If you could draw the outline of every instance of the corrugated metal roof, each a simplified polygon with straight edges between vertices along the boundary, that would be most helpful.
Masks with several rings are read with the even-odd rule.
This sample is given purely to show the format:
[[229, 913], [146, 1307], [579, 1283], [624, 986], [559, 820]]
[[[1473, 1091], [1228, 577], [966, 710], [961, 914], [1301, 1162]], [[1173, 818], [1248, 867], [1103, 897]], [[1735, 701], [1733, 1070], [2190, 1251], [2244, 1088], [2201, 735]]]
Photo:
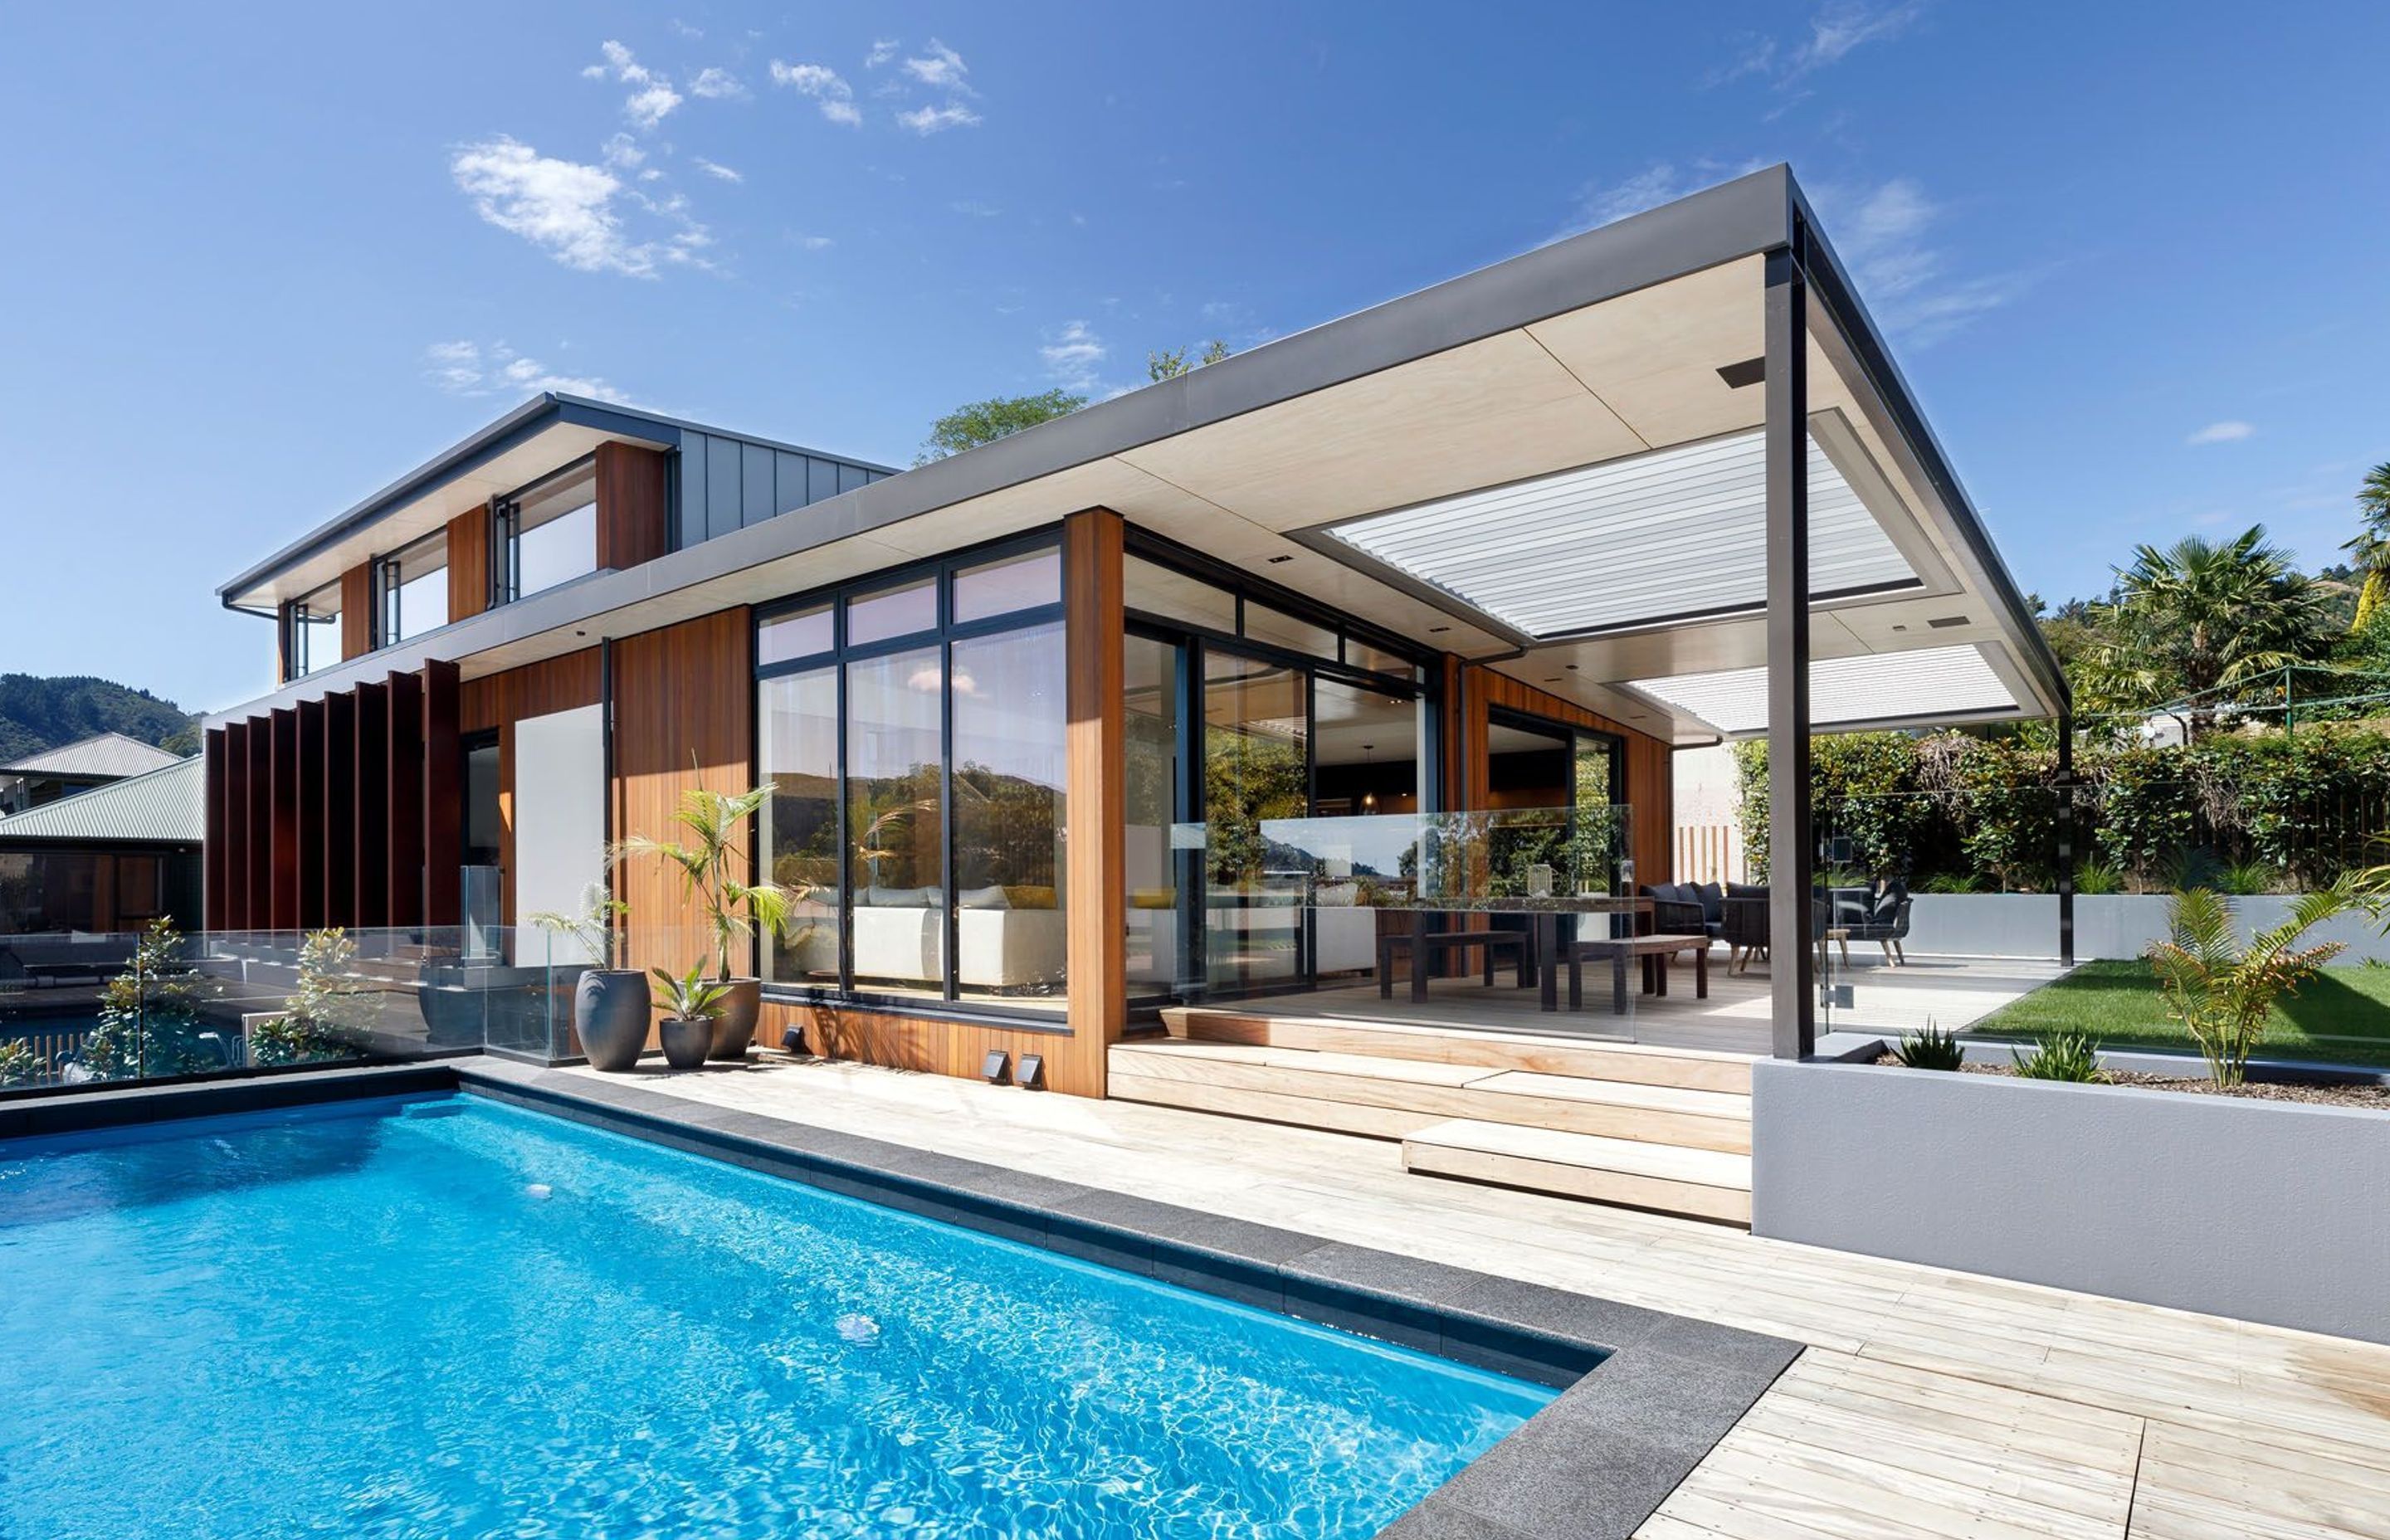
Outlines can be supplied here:
[[139, 776], [180, 763], [181, 757], [116, 732], [107, 732], [63, 746], [50, 749], [1, 766], [0, 773], [20, 775], [47, 775], [126, 777]]
[[195, 756], [173, 761], [164, 767], [86, 790], [0, 820], [0, 843], [20, 840], [111, 841], [201, 843], [205, 828], [205, 786], [203, 760]]

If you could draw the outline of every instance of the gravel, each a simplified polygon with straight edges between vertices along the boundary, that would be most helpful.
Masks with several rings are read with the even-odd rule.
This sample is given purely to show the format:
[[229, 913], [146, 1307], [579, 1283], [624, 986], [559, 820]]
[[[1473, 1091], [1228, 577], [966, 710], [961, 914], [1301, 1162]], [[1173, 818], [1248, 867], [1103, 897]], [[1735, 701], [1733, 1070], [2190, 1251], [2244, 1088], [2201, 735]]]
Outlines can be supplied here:
[[[2109, 1078], [2112, 1084], [2150, 1089], [2260, 1099], [2390, 1110], [2390, 1085], [2266, 1082], [2222, 1089], [2205, 1077], [2171, 1076], [2139, 1072], [2112, 1072]], [[1965, 1073], [2014, 1077], [2015, 1071], [2008, 1065], [1969, 1063], [1962, 1068]], [[1886, 1053], [1874, 1062], [1882, 1065], [1899, 1065], [1898, 1058]]]

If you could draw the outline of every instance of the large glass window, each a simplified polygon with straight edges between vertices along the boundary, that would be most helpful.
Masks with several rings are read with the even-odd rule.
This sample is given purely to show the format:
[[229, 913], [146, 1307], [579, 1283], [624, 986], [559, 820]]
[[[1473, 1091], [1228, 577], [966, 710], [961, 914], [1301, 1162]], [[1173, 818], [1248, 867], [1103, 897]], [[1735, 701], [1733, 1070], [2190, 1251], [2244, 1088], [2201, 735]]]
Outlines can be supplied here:
[[877, 584], [758, 617], [760, 756], [775, 797], [761, 843], [766, 874], [795, 895], [795, 923], [765, 956], [765, 976], [776, 984], [886, 997], [960, 1001], [1060, 1012], [1065, 994], [1066, 651], [1060, 612], [1060, 551], [1047, 544], [991, 558], [959, 558], [920, 577]]
[[382, 606], [382, 622], [379, 645], [388, 646], [412, 639], [445, 625], [449, 620], [446, 534], [443, 530], [380, 561], [379, 578]]
[[1179, 733], [1177, 682], [1183, 648], [1176, 643], [1133, 635], [1126, 636], [1124, 654], [1124, 870], [1127, 888], [1127, 976], [1133, 996], [1164, 995], [1182, 982], [1181, 962], [1191, 961], [1191, 949], [1181, 933], [1178, 896], [1185, 857], [1173, 840], [1178, 807]]
[[502, 506], [499, 529], [504, 565], [503, 598], [520, 598], [590, 573], [597, 570], [596, 462], [587, 460], [523, 492]]
[[288, 658], [289, 677], [296, 679], [343, 661], [341, 584], [335, 582], [290, 605], [288, 615], [289, 637]]
[[979, 998], [1060, 997], [1065, 979], [1063, 857], [1067, 777], [1063, 627], [1054, 623], [954, 642], [952, 648], [952, 803], [957, 980], [961, 995]]
[[848, 879], [853, 898], [854, 979], [857, 989], [939, 990], [944, 975], [942, 712], [944, 679], [940, 648], [930, 647], [847, 664], [846, 771]]
[[761, 863], [765, 878], [790, 892], [792, 912], [787, 932], [773, 939], [764, 976], [782, 983], [836, 986], [840, 979], [841, 863], [838, 671], [833, 665], [768, 679], [761, 685], [760, 734], [763, 757], [775, 790], [762, 830]]
[[1304, 673], [1209, 648], [1204, 654], [1203, 804], [1208, 857], [1207, 901], [1210, 906], [1208, 976], [1213, 987], [1248, 987], [1294, 979], [1301, 972], [1300, 936], [1304, 892], [1304, 874], [1275, 863], [1262, 827], [1266, 822], [1304, 817], [1309, 812], [1308, 720]]

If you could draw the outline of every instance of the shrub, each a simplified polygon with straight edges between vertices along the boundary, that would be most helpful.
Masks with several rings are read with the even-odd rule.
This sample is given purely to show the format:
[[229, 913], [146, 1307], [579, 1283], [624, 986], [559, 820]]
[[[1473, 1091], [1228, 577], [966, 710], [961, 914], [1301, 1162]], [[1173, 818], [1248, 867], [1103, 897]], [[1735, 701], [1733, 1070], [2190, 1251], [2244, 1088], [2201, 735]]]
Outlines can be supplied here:
[[289, 999], [285, 1015], [261, 1024], [251, 1033], [253, 1059], [260, 1065], [284, 1065], [357, 1057], [379, 1013], [379, 988], [353, 975], [356, 946], [340, 927], [309, 932], [301, 947], [297, 990]]
[[2345, 944], [2333, 941], [2302, 948], [2297, 943], [2308, 929], [2351, 907], [2353, 893], [2346, 881], [2296, 897], [2286, 919], [2253, 938], [2245, 952], [2238, 946], [2230, 905], [2212, 890], [2194, 889], [2173, 895], [2169, 911], [2169, 939], [2152, 944], [2148, 956], [2170, 1010], [2199, 1044], [2216, 1084], [2226, 1088], [2242, 1084], [2248, 1057], [2262, 1040], [2275, 1001], [2315, 975]]
[[209, 1041], [202, 1007], [219, 993], [217, 983], [201, 973], [186, 956], [186, 941], [170, 918], [161, 918], [145, 929], [127, 969], [104, 985], [97, 1026], [86, 1036], [76, 1057], [82, 1068], [95, 1078], [107, 1080], [182, 1074], [228, 1067], [222, 1046]]
[[0, 1086], [12, 1086], [31, 1084], [46, 1073], [48, 1066], [45, 1059], [22, 1039], [13, 1039], [0, 1046]]
[[2217, 874], [2217, 887], [2225, 893], [2234, 895], [2259, 895], [2271, 892], [2283, 883], [2287, 874], [2263, 861], [2253, 860], [2226, 864]]
[[2099, 1064], [2096, 1048], [2089, 1034], [2077, 1031], [2060, 1031], [2039, 1038], [2030, 1053], [2012, 1052], [2015, 1074], [2024, 1078], [2090, 1084], [2106, 1083], [2110, 1078]]
[[1960, 1070], [1964, 1062], [1963, 1050], [1958, 1037], [1930, 1021], [1922, 1030], [1901, 1037], [1892, 1051], [1904, 1066], [1913, 1069], [1953, 1072]]

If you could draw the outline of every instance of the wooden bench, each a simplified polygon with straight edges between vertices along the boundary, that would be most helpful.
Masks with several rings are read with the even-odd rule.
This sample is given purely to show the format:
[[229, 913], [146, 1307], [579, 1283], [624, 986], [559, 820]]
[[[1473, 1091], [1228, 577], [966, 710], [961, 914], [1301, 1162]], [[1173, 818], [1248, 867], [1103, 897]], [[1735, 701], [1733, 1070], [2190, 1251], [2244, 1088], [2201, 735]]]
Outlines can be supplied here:
[[1564, 949], [1569, 979], [1568, 1004], [1571, 1010], [1582, 1008], [1582, 966], [1587, 960], [1610, 962], [1613, 969], [1613, 1013], [1624, 1016], [1626, 1010], [1626, 963], [1630, 957], [1641, 959], [1643, 992], [1662, 998], [1667, 995], [1667, 966], [1676, 952], [1689, 950], [1694, 954], [1697, 999], [1708, 998], [1707, 963], [1711, 942], [1707, 936], [1678, 933], [1661, 933], [1628, 937], [1581, 939]]
[[1381, 998], [1392, 998], [1394, 954], [1408, 950], [1411, 959], [1409, 997], [1414, 1004], [1427, 1000], [1427, 970], [1422, 961], [1425, 951], [1473, 947], [1483, 948], [1483, 982], [1489, 988], [1495, 983], [1497, 950], [1506, 950], [1515, 955], [1518, 983], [1523, 988], [1534, 982], [1533, 961], [1527, 932], [1488, 930], [1391, 932], [1378, 937], [1377, 964]]

